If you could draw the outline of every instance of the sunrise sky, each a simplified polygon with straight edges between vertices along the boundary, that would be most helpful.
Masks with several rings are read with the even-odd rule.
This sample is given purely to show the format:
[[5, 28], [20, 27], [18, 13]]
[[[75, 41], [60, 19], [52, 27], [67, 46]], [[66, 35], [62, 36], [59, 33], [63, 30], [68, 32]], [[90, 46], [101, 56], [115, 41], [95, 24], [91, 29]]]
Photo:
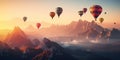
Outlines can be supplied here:
[[[103, 24], [109, 23], [107, 24], [113, 24], [113, 22], [117, 22], [117, 24], [120, 24], [120, 7], [119, 9], [120, 4], [120, 0], [0, 0], [0, 29], [12, 29], [17, 25], [23, 28], [27, 27], [27, 26], [31, 25], [35, 26], [37, 22], [39, 22], [45, 26], [45, 22], [46, 23], [46, 27], [48, 23], [53, 24], [57, 24], [59, 25], [64, 24], [68, 24], [73, 21], [77, 21], [77, 20], [81, 19], [85, 20], [90, 21], [94, 20], [93, 16], [90, 14], [89, 10], [90, 6], [94, 5], [98, 4], [96, 5], [101, 5], [103, 9], [103, 10], [102, 14], [97, 18], [102, 17], [105, 19], [105, 20]], [[61, 7], [63, 8], [63, 12], [61, 16], [60, 17], [60, 18], [56, 17], [58, 16], [56, 15], [53, 20], [49, 15], [50, 12], [53, 11], [55, 12], [56, 8], [57, 7]], [[84, 7], [89, 9], [88, 10], [86, 14], [84, 14], [81, 18], [78, 14], [78, 11], [83, 9]], [[21, 19], [25, 16], [29, 17], [28, 18], [26, 22], [25, 22]], [[104, 14], [104, 12], [107, 12], [107, 14]]]

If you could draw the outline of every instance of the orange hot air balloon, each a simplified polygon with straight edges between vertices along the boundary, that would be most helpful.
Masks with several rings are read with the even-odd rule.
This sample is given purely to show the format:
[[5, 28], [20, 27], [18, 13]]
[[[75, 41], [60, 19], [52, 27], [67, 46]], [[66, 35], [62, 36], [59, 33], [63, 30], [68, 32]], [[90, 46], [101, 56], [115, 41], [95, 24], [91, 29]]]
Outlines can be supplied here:
[[87, 12], [87, 8], [83, 8], [83, 12], [86, 13]]
[[41, 24], [39, 23], [37, 23], [36, 26], [38, 29], [40, 28]]
[[102, 7], [99, 5], [94, 5], [90, 7], [90, 12], [93, 16], [95, 19], [96, 22], [98, 16], [100, 15], [102, 11]]
[[55, 12], [50, 12], [50, 15], [53, 20], [54, 15], [55, 17]]

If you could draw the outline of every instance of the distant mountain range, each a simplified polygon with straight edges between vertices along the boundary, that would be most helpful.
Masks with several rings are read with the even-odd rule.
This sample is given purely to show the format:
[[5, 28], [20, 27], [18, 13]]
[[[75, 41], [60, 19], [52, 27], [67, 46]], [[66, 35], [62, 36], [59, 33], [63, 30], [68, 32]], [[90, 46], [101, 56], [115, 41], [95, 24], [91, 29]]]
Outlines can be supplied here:
[[[55, 42], [52, 41], [47, 38], [44, 38], [38, 45], [44, 44], [43, 45], [41, 48], [36, 49], [35, 47], [33, 48], [31, 47], [27, 48], [26, 52], [20, 51], [22, 50], [17, 47], [14, 48], [14, 49], [10, 47], [9, 46], [8, 44], [1, 42], [0, 43], [0, 59], [5, 60], [83, 60], [81, 59], [88, 60], [112, 60], [103, 56], [98, 55], [95, 53], [90, 52], [86, 51], [81, 50], [83, 49], [76, 50], [69, 48], [64, 48], [60, 46], [60, 45]], [[36, 41], [38, 40], [33, 40]]]
[[[111, 34], [113, 35], [112, 30], [105, 28], [101, 26], [94, 21], [89, 22], [85, 20], [83, 21], [84, 20], [80, 20], [78, 21], [74, 21], [67, 25], [53, 25], [50, 27], [42, 28], [38, 30], [39, 29], [36, 29], [32, 26], [31, 25], [24, 30], [26, 34], [30, 36], [31, 37], [38, 37], [36, 38], [45, 37], [43, 36], [48, 37], [69, 37], [76, 38], [84, 40], [92, 40], [90, 39], [94, 40], [99, 39], [97, 40], [103, 39], [101, 40], [108, 39], [109, 39]], [[116, 35], [118, 35], [117, 33]]]
[[[73, 37], [83, 39], [90, 39], [88, 40], [93, 39], [106, 39], [110, 36], [108, 36], [110, 32], [110, 30], [108, 29], [106, 29], [99, 25], [94, 21], [90, 22], [81, 20], [77, 21], [74, 21], [71, 23], [67, 25], [54, 25], [50, 27], [46, 28], [42, 28], [38, 31], [36, 32], [38, 32], [42, 35], [40, 36], [54, 37], [67, 37], [65, 36], [69, 37]], [[33, 28], [32, 30], [34, 30]]]
[[[10, 60], [8, 59], [15, 60], [78, 60], [83, 58], [86, 58], [82, 56], [82, 54], [79, 58], [79, 59], [78, 58], [76, 54], [75, 55], [74, 57], [71, 53], [75, 53], [74, 52], [73, 50], [70, 54], [69, 52], [71, 51], [62, 47], [57, 43], [52, 41], [47, 38], [41, 39], [43, 40], [36, 39], [30, 40], [26, 34], [18, 27], [15, 27], [13, 31], [10, 33], [9, 33], [4, 42], [5, 43], [1, 42], [0, 43], [0, 59], [5, 60]], [[89, 59], [87, 58], [84, 60], [96, 60], [100, 59], [105, 60], [107, 60], [105, 59], [110, 60], [106, 58], [95, 54], [90, 52], [87, 52], [79, 50], [79, 52], [85, 55], [85, 56], [91, 58]], [[70, 25], [66, 26], [68, 27], [65, 27], [65, 29], [70, 29], [70, 26], [72, 26], [73, 26], [71, 30], [68, 32], [72, 32], [67, 34], [70, 34], [74, 32], [74, 30], [76, 30], [75, 33], [80, 33], [80, 35], [83, 31], [85, 34], [84, 30], [82, 31], [79, 31], [79, 29], [80, 29], [84, 29], [80, 27], [80, 28], [75, 27], [78, 26], [79, 26], [80, 23], [81, 26], [81, 22], [79, 20], [79, 24], [78, 23], [74, 22]], [[119, 30], [115, 29], [113, 29], [111, 33], [111, 36], [117, 33], [120, 34], [117, 32], [120, 32]], [[103, 28], [99, 26], [100, 27], [96, 26], [101, 29], [98, 30], [94, 29], [92, 30], [94, 33], [99, 31], [100, 33]], [[107, 29], [103, 29], [106, 30], [101, 32], [104, 32], [108, 31]], [[71, 25], [73, 24], [77, 25], [75, 26]], [[62, 28], [65, 26], [61, 26], [59, 26]], [[92, 22], [93, 24], [97, 24], [93, 22]], [[90, 23], [91, 22], [86, 22], [86, 23]], [[86, 21], [81, 21], [84, 22]], [[91, 34], [90, 36], [92, 36]], [[78, 32], [77, 30], [78, 29]], [[90, 30], [91, 32], [91, 29]], [[79, 38], [79, 35], [78, 36]]]
[[[107, 38], [114, 39], [120, 39], [120, 30], [114, 28], [113, 30], [106, 29], [99, 25], [93, 21], [91, 22], [79, 20], [80, 21], [75, 22], [74, 20], [71, 24], [67, 25], [61, 25], [63, 26], [54, 25], [48, 28], [35, 29], [33, 26], [28, 27], [26, 31], [25, 29], [24, 32], [20, 27], [16, 26], [13, 30], [14, 31], [9, 32], [9, 33], [6, 37], [4, 41], [5, 42], [1, 42], [2, 41], [0, 38], [0, 56], [0, 60], [111, 60], [109, 55], [108, 57], [106, 53], [105, 57], [103, 52], [103, 54], [98, 53], [100, 54], [99, 55], [93, 52], [84, 51], [80, 49], [75, 50], [71, 48], [71, 50], [68, 46], [68, 48], [64, 48], [57, 43], [47, 38], [38, 39], [37, 40], [37, 36], [39, 38], [46, 36], [49, 37], [69, 37], [83, 39], [89, 40], [92, 39], [109, 39]], [[116, 50], [120, 50], [114, 46], [119, 46], [119, 43], [114, 43], [117, 45], [113, 46]], [[106, 45], [105, 48], [103, 47], [105, 49], [111, 49], [110, 47], [106, 48]], [[116, 56], [119, 56], [119, 54], [118, 52]], [[114, 54], [115, 53], [110, 54], [113, 56]], [[36, 39], [31, 39], [33, 37]], [[118, 58], [119, 57], [115, 58], [118, 59]], [[61, 38], [60, 40], [62, 40]], [[114, 57], [113, 59], [115, 59]], [[99, 48], [98, 49], [99, 51]]]
[[[10, 60], [8, 59], [15, 60], [33, 60], [31, 59], [36, 60], [42, 60], [46, 59], [53, 60], [67, 60], [65, 59], [70, 60], [77, 60], [77, 59], [67, 53], [66, 52], [63, 47], [62, 47], [58, 44], [55, 42], [51, 41], [47, 38], [41, 39], [43, 40], [34, 39], [32, 40], [28, 39], [27, 35], [17, 26], [18, 27], [15, 27], [13, 31], [9, 34], [8, 35], [5, 40], [3, 44], [3, 42], [0, 42], [0, 59], [2, 58], [4, 60]], [[47, 57], [44, 57], [45, 56]]]
[[18, 47], [12, 48], [7, 44], [2, 42], [0, 42], [0, 59], [5, 60], [79, 60], [73, 57], [73, 56], [68, 53], [67, 53], [65, 49], [55, 42], [48, 40], [50, 39], [44, 38], [41, 43], [40, 41], [38, 45], [42, 45], [41, 48], [38, 48], [36, 49], [37, 46], [33, 47], [30, 47], [26, 48], [25, 52], [21, 50], [22, 49]]

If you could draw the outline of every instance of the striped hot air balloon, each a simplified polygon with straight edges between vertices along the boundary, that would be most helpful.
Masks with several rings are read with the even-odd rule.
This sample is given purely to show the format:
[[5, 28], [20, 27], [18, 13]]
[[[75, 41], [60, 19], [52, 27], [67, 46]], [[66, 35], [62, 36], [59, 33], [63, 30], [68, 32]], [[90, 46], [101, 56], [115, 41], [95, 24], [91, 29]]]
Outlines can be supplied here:
[[96, 21], [98, 17], [101, 13], [102, 11], [102, 7], [99, 5], [94, 5], [90, 7], [90, 13], [92, 14], [95, 19], [95, 21]]

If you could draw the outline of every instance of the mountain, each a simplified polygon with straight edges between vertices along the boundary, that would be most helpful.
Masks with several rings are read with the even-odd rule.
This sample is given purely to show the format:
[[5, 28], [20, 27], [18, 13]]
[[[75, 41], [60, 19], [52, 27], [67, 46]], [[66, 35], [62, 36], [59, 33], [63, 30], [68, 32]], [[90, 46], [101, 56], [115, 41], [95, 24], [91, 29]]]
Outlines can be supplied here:
[[113, 39], [120, 39], [120, 30], [119, 30], [115, 28], [113, 28], [112, 32], [111, 30], [111, 34], [110, 38]]
[[95, 21], [89, 22], [85, 20], [84, 21], [80, 20], [79, 20], [76, 25], [73, 26], [76, 27], [72, 29], [70, 33], [74, 36], [78, 37], [82, 39], [82, 38], [85, 39], [92, 39], [90, 38], [94, 39], [98, 38], [99, 34], [100, 36], [102, 32], [103, 34], [104, 28], [102, 26], [98, 25]]
[[11, 60], [9, 59], [14, 60], [21, 60], [20, 56], [21, 54], [20, 50], [15, 49], [13, 50], [9, 45], [5, 43], [0, 41], [0, 60]]
[[38, 40], [40, 39], [33, 39], [32, 42], [35, 46], [37, 46], [41, 44], [42, 43]]
[[40, 30], [35, 27], [32, 25], [27, 25], [29, 26], [24, 29], [25, 34], [29, 37], [27, 38], [34, 39], [42, 37], [41, 34], [42, 33], [39, 33], [41, 29]]
[[42, 28], [40, 31], [41, 35], [51, 37], [60, 37], [65, 36], [63, 37], [67, 36], [65, 37], [71, 37], [83, 39], [89, 39], [87, 40], [94, 39], [99, 39], [104, 38], [105, 35], [106, 37], [109, 32], [109, 30], [107, 30], [101, 26], [96, 23], [95, 21], [89, 22], [85, 20], [83, 21], [84, 20], [80, 20], [78, 21], [74, 21], [67, 25], [54, 25], [48, 28]]
[[42, 53], [39, 54], [34, 57], [33, 60], [78, 60], [75, 58], [71, 55], [67, 53], [66, 54], [66, 50], [58, 44], [55, 42], [48, 40], [50, 39], [44, 38], [43, 41], [44, 45], [43, 49], [44, 48]]
[[[67, 49], [67, 52], [70, 53], [73, 56], [79, 59], [79, 60], [112, 60], [110, 55], [109, 57], [106, 57], [106, 56], [102, 56], [102, 54], [104, 55], [107, 55], [107, 54], [109, 55], [108, 53], [104, 52], [103, 54], [102, 52], [95, 52], [94, 50], [96, 50], [94, 49], [94, 50], [91, 50], [90, 49], [88, 50], [88, 48], [82, 48], [82, 47], [78, 47], [78, 46], [70, 46], [65, 48], [65, 49]], [[119, 54], [118, 52], [117, 54], [115, 53], [114, 54], [116, 54], [117, 57], [117, 54]], [[102, 53], [102, 54], [98, 54], [98, 53]], [[100, 49], [100, 48], [97, 48], [97, 49]], [[116, 59], [113, 59], [113, 60], [116, 60]], [[119, 55], [118, 56], [119, 56]], [[119, 59], [118, 59], [119, 60]]]
[[14, 47], [18, 47], [27, 46], [31, 46], [29, 47], [33, 46], [32, 42], [28, 39], [25, 33], [17, 26], [18, 27], [15, 27], [13, 31], [9, 34], [7, 36], [5, 40], [5, 41], [9, 46]]
[[[42, 45], [41, 48], [36, 49], [36, 48], [31, 47], [27, 48], [27, 51], [25, 53], [20, 50], [19, 48], [15, 47], [14, 49], [10, 47], [9, 46], [8, 44], [1, 42], [0, 43], [0, 60], [119, 60], [119, 51], [118, 48], [116, 48], [116, 45], [118, 47], [119, 47], [119, 42], [116, 44], [115, 42], [115, 46], [114, 45], [101, 45], [101, 47], [99, 47], [91, 46], [95, 48], [94, 50], [93, 48], [93, 50], [89, 50], [85, 48], [82, 49], [82, 47], [72, 46], [71, 46], [64, 48], [62, 47], [57, 43], [48, 39], [49, 38], [45, 38], [42, 40], [35, 39], [33, 40], [35, 44], [36, 42], [38, 46], [39, 45]], [[110, 54], [105, 52], [95, 52], [95, 51], [96, 48], [98, 49], [98, 50], [102, 48], [103, 50], [105, 49], [108, 53], [109, 48], [111, 51], [111, 46], [112, 46], [115, 47], [115, 48], [118, 52], [114, 51], [114, 53], [112, 50], [112, 54], [110, 51]], [[108, 48], [103, 48], [106, 47]], [[108, 46], [110, 47], [107, 47]]]
[[3, 51], [11, 49], [10, 48], [7, 44], [0, 41], [0, 51]]

